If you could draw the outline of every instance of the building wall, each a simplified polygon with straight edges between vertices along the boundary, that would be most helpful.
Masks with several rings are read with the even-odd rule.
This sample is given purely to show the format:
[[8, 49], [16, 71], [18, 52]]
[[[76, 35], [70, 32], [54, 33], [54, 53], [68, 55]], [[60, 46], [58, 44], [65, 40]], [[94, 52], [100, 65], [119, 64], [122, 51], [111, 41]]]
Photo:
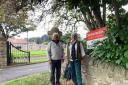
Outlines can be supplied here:
[[28, 47], [28, 50], [45, 50], [47, 46], [46, 45], [33, 43], [31, 44], [30, 42], [27, 47], [27, 44], [24, 44], [21, 43], [17, 44], [12, 44], [17, 47], [18, 46], [20, 46], [22, 50], [27, 50]]

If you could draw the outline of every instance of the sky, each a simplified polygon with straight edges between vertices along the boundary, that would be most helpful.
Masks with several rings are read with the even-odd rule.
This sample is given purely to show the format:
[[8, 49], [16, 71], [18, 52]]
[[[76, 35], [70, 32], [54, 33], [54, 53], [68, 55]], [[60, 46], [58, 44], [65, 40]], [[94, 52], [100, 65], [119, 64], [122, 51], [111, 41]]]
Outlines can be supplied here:
[[[50, 22], [50, 16], [48, 16], [44, 18], [46, 19], [38, 24], [36, 29], [37, 30], [28, 32], [28, 36], [27, 37], [27, 32], [19, 34], [17, 37], [18, 38], [25, 38], [29, 37], [27, 38], [36, 37], [40, 37], [45, 34], [47, 34], [48, 31], [53, 27], [53, 23]], [[86, 25], [85, 25], [81, 23], [79, 24], [77, 30], [78, 28], [78, 32], [76, 32], [80, 34], [82, 38], [85, 38], [86, 36], [87, 30], [84, 29], [86, 29]], [[41, 15], [41, 13], [38, 9], [35, 15], [37, 16], [35, 16], [31, 14], [31, 17], [28, 18], [33, 18], [33, 20], [37, 18], [37, 17]], [[124, 6], [122, 7], [128, 11], [128, 5]], [[44, 24], [45, 20], [48, 23]]]

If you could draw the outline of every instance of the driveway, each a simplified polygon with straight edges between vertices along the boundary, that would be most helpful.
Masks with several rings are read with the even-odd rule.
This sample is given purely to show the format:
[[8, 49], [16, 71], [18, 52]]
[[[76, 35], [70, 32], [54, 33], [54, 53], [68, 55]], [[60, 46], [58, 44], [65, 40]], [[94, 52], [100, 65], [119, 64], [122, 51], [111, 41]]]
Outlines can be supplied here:
[[46, 62], [47, 63], [42, 63], [29, 65], [19, 66], [6, 68], [4, 69], [0, 69], [0, 83], [10, 80], [11, 80], [24, 76], [30, 75], [35, 73], [44, 72], [48, 71], [48, 63]]

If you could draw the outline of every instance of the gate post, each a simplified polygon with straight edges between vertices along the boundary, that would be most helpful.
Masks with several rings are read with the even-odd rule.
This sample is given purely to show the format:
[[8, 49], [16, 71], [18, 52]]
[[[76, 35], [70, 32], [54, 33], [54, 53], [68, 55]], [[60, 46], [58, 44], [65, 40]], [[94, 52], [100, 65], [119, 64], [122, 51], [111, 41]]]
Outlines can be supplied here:
[[8, 40], [7, 42], [7, 54], [6, 52], [7, 56], [7, 65], [11, 65], [12, 63], [11, 50], [11, 44]]
[[6, 44], [6, 39], [0, 36], [0, 68], [3, 68], [7, 66], [7, 54], [6, 49], [7, 51]]

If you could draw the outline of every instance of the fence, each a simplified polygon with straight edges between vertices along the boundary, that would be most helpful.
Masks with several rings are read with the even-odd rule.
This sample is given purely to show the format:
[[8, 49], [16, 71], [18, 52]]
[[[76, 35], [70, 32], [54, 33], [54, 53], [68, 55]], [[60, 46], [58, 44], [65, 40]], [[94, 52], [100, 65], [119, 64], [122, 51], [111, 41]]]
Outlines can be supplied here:
[[11, 42], [7, 42], [7, 65], [14, 64], [28, 63], [30, 63], [30, 52], [22, 50], [21, 49], [19, 46], [14, 46]]

